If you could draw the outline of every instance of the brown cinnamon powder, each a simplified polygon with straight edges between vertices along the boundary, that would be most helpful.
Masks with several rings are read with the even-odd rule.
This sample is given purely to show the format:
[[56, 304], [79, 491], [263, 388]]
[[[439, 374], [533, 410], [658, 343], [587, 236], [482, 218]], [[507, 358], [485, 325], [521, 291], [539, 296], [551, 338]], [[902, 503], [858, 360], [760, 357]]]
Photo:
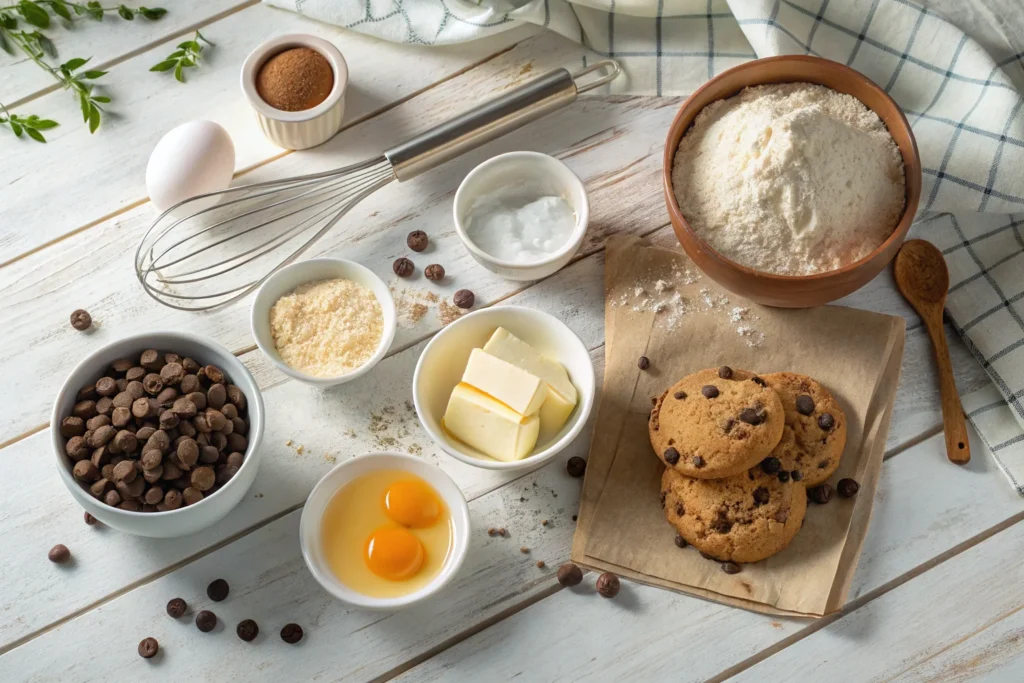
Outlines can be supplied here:
[[285, 111], [300, 111], [310, 109], [319, 105], [329, 96], [334, 84], [334, 72], [328, 60], [317, 51], [305, 47], [289, 48], [273, 56], [261, 66], [256, 78], [256, 89], [261, 98], [274, 108]]

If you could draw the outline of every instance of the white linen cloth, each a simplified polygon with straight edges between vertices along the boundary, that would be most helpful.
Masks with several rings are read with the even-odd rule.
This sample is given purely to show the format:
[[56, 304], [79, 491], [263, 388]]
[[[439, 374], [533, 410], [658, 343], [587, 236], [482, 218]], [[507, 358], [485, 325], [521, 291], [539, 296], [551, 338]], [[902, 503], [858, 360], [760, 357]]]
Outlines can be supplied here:
[[396, 42], [442, 44], [482, 38], [526, 22], [548, 27], [582, 44], [581, 60], [607, 56], [619, 60], [626, 74], [611, 85], [614, 92], [651, 95], [685, 95], [715, 74], [749, 59], [780, 54], [812, 54], [851, 65], [885, 89], [903, 109], [914, 129], [922, 160], [924, 183], [918, 218], [911, 234], [933, 241], [944, 253], [952, 275], [947, 317], [992, 378], [993, 384], [963, 398], [966, 412], [1012, 484], [1024, 496], [1024, 113], [1019, 88], [1024, 86], [1024, 11], [1015, 0], [934, 0], [930, 4], [952, 17], [907, 0], [486, 0], [264, 0], [270, 4]]

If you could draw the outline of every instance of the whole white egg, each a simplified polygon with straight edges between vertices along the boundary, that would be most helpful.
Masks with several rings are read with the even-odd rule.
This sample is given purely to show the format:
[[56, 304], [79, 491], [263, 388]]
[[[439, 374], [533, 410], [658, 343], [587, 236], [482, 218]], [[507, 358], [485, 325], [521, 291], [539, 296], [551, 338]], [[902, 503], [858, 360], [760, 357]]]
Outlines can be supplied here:
[[[225, 189], [230, 186], [235, 164], [235, 150], [228, 132], [217, 123], [206, 120], [196, 120], [175, 127], [160, 139], [150, 156], [146, 172], [146, 185], [150, 200], [161, 213], [182, 201], [198, 195]], [[215, 204], [217, 200], [210, 198], [209, 202], [191, 203], [187, 208], [189, 212], [206, 208]]]

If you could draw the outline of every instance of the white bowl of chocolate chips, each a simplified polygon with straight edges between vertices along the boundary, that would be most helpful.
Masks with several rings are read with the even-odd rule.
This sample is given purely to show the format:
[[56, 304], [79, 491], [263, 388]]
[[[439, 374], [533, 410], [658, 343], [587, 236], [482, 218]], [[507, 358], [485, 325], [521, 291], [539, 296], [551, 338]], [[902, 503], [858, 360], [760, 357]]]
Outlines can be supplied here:
[[264, 406], [257, 384], [243, 364], [225, 348], [200, 336], [178, 332], [157, 332], [132, 336], [109, 344], [86, 358], [72, 371], [58, 393], [51, 418], [51, 437], [60, 476], [75, 499], [94, 517], [113, 528], [136, 535], [152, 537], [177, 537], [197, 532], [223, 518], [245, 495], [257, 474], [264, 423]]

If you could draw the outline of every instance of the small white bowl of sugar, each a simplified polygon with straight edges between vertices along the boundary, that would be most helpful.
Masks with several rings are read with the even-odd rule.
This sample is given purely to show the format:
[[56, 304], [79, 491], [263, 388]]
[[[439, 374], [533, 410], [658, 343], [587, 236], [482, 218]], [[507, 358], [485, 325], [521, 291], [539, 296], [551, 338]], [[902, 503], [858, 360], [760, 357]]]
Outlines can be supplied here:
[[488, 270], [508, 279], [520, 281], [537, 280], [553, 274], [569, 262], [583, 241], [589, 221], [589, 202], [583, 182], [561, 161], [542, 153], [521, 151], [496, 156], [474, 168], [462, 182], [455, 196], [453, 211], [456, 231], [473, 258]]
[[384, 281], [369, 269], [353, 261], [329, 258], [318, 258], [291, 264], [271, 275], [258, 290], [251, 309], [251, 329], [257, 345], [279, 370], [293, 378], [308, 384], [324, 388], [348, 382], [365, 374], [385, 356], [392, 343], [397, 325], [397, 315], [394, 301]]

